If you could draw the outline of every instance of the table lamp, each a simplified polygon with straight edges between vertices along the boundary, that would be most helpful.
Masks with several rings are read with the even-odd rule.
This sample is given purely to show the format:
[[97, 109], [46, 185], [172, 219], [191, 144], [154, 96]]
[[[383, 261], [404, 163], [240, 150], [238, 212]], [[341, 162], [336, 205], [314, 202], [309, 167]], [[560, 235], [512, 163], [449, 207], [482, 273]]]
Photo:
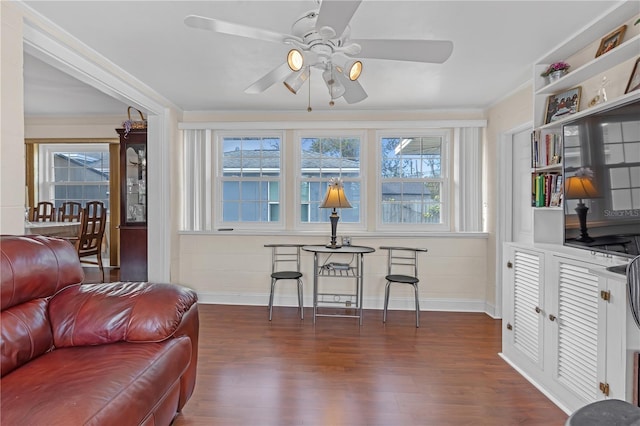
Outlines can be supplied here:
[[587, 226], [587, 213], [589, 209], [583, 202], [583, 199], [595, 198], [599, 196], [598, 192], [594, 185], [590, 176], [586, 175], [578, 175], [569, 177], [566, 181], [565, 190], [565, 199], [578, 199], [579, 201], [577, 206], [575, 209], [579, 220], [580, 230], [580, 235], [575, 241], [588, 243], [595, 240], [588, 235]]
[[342, 181], [338, 178], [332, 178], [329, 183], [324, 200], [319, 207], [322, 208], [332, 208], [333, 210], [330, 216], [331, 226], [331, 242], [325, 247], [332, 248], [338, 248], [342, 246], [336, 243], [336, 232], [339, 218], [336, 208], [352, 208], [352, 207], [346, 197]]

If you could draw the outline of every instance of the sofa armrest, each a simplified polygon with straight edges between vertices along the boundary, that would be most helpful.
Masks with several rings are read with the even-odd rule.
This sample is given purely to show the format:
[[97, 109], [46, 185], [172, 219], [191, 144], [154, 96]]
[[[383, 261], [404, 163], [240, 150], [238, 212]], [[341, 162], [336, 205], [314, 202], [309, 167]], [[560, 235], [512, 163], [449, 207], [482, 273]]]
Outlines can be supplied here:
[[197, 301], [197, 296], [194, 291], [179, 285], [132, 282], [118, 282], [114, 283], [75, 285], [64, 289], [53, 296], [49, 303], [49, 315], [52, 328], [55, 347], [98, 345], [121, 341], [132, 342], [158, 342], [173, 336], [180, 326], [184, 316]]

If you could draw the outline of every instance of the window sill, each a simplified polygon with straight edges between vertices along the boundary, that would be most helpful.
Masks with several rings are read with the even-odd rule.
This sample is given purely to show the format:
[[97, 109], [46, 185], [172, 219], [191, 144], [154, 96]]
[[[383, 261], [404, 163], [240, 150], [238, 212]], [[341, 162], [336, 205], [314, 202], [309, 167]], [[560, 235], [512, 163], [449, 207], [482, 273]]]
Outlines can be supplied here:
[[[485, 232], [449, 232], [435, 231], [431, 232], [425, 231], [415, 231], [411, 232], [395, 231], [373, 231], [371, 232], [341, 232], [337, 237], [348, 236], [358, 239], [377, 238], [422, 238], [426, 237], [437, 238], [475, 238], [484, 239], [488, 238], [489, 233]], [[237, 230], [215, 231], [178, 231], [179, 235], [223, 236], [280, 236], [285, 237], [294, 236], [299, 237], [303, 236], [316, 237], [330, 237], [326, 231], [299, 231], [267, 230], [263, 231], [253, 230]]]

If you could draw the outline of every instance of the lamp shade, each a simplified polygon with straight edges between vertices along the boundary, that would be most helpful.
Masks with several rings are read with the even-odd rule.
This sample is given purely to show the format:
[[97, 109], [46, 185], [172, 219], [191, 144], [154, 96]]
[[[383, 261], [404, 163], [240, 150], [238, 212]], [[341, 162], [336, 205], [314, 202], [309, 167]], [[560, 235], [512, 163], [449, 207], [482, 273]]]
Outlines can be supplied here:
[[323, 208], [352, 208], [352, 207], [345, 195], [343, 185], [339, 182], [335, 182], [333, 181], [329, 184], [323, 203], [318, 207]]
[[599, 194], [592, 181], [589, 177], [581, 176], [572, 176], [567, 178], [565, 186], [565, 193], [564, 195], [566, 199], [587, 199], [599, 197]]

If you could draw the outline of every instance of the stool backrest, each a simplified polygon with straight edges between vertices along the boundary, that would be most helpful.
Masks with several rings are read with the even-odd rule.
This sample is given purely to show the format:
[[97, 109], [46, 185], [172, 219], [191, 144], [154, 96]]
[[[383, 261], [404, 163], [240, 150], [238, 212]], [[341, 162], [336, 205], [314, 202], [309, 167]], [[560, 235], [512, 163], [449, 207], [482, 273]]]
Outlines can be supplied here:
[[418, 278], [418, 254], [422, 252], [427, 252], [429, 249], [421, 248], [403, 247], [383, 246], [379, 248], [388, 251], [387, 267], [388, 275], [396, 274], [400, 273]]
[[302, 244], [267, 244], [264, 246], [272, 249], [272, 273], [284, 271], [293, 271], [300, 272], [300, 257]]

